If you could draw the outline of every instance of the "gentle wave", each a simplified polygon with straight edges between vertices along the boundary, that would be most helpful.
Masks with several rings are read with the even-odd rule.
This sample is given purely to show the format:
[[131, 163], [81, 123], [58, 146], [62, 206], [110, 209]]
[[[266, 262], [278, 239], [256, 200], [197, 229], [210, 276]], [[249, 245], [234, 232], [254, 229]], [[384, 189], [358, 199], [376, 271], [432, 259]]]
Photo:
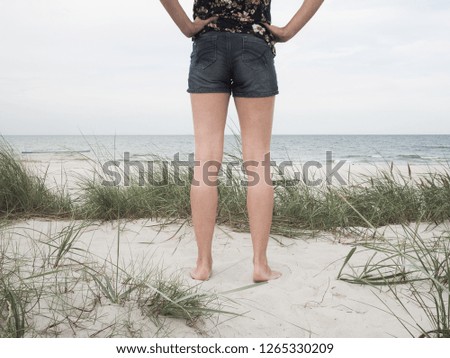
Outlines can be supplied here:
[[383, 158], [383, 156], [378, 154], [373, 154], [375, 155], [348, 155], [344, 157], [347, 158], [362, 158], [366, 159], [379, 158]]
[[84, 153], [88, 153], [91, 151], [89, 150], [77, 150], [73, 151], [73, 150], [68, 151], [60, 150], [57, 150], [53, 151], [23, 151], [20, 153], [25, 154], [73, 154]]
[[424, 148], [441, 149], [450, 149], [450, 145], [423, 145]]
[[403, 158], [418, 159], [425, 159], [420, 156], [421, 155], [413, 154], [409, 154], [403, 155], [401, 154], [396, 156], [399, 158]]
[[346, 158], [365, 158], [368, 156], [364, 155], [347, 155]]

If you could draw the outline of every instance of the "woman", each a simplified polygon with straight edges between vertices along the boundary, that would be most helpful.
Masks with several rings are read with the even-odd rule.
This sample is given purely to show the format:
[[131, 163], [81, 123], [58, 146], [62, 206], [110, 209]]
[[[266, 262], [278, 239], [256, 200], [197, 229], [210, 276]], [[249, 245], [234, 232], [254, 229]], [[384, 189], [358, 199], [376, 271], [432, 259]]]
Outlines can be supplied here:
[[296, 35], [317, 11], [324, 0], [304, 0], [302, 5], [285, 27], [271, 25], [270, 6], [271, 0], [194, 0], [193, 22], [187, 15], [177, 0], [160, 0], [164, 7], [184, 35], [194, 39], [188, 81], [193, 115], [195, 142], [195, 161], [193, 181], [190, 193], [192, 217], [198, 249], [197, 267], [191, 272], [191, 277], [198, 280], [208, 280], [212, 272], [212, 240], [214, 231], [218, 199], [217, 178], [223, 156], [224, 132], [230, 96], [233, 95], [240, 123], [243, 158], [247, 175], [251, 169], [252, 178], [259, 178], [247, 186], [247, 206], [253, 249], [253, 281], [260, 282], [280, 278], [281, 273], [270, 269], [267, 258], [267, 248], [272, 220], [274, 193], [272, 183], [265, 175], [265, 168], [270, 162], [270, 146], [275, 97], [278, 93], [277, 79], [274, 64], [275, 42], [286, 42]]

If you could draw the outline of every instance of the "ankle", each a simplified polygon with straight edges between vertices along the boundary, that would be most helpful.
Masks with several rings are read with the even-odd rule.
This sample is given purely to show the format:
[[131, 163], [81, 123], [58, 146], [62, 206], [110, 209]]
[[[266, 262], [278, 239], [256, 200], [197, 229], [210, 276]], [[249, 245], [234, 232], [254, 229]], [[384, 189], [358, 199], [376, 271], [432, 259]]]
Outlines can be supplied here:
[[256, 267], [263, 267], [268, 266], [268, 262], [267, 257], [258, 257], [260, 258], [254, 257], [253, 260], [253, 265]]
[[202, 256], [197, 258], [197, 264], [198, 266], [202, 265], [211, 266], [213, 261], [212, 258], [213, 257], [204, 257]]

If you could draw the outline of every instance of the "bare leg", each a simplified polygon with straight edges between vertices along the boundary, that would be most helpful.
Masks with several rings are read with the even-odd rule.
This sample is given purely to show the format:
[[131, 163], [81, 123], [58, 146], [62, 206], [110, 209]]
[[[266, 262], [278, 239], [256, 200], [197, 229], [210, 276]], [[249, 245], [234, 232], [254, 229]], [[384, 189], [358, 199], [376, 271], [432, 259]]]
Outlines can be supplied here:
[[[212, 271], [212, 242], [216, 219], [218, 200], [218, 194], [216, 182], [218, 173], [223, 157], [224, 133], [230, 94], [222, 93], [206, 93], [204, 94], [191, 94], [191, 101], [194, 125], [195, 145], [195, 161], [200, 161], [194, 168], [194, 174], [190, 194], [192, 217], [198, 250], [197, 267], [191, 271], [191, 277], [198, 280], [208, 280]], [[211, 163], [205, 167], [206, 162]]]
[[[244, 98], [236, 97], [235, 102], [239, 117], [243, 149], [243, 162], [255, 161], [253, 165], [247, 165], [246, 169], [258, 174], [259, 180], [255, 183], [249, 183], [247, 190], [247, 205], [253, 248], [253, 262], [254, 266], [253, 281], [258, 282], [272, 280], [281, 276], [280, 272], [272, 271], [268, 264], [267, 255], [267, 249], [272, 219], [274, 196], [274, 191], [270, 177], [264, 170], [269, 170], [270, 156], [270, 148], [275, 96], [260, 98]], [[249, 182], [253, 181], [253, 177], [248, 176]], [[264, 159], [268, 162], [263, 165]]]

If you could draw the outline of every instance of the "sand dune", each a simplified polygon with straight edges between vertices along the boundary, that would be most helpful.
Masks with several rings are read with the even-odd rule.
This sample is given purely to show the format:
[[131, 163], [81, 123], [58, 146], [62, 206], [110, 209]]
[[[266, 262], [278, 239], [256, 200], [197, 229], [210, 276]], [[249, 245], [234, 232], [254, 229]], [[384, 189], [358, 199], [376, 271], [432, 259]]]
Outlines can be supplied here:
[[[223, 226], [216, 226], [214, 242], [214, 270], [210, 280], [203, 283], [192, 280], [188, 273], [197, 258], [192, 226], [186, 225], [175, 235], [180, 225], [172, 224], [158, 232], [157, 222], [143, 220], [126, 223], [120, 236], [120, 266], [136, 275], [147, 270], [154, 264], [164, 268], [166, 277], [172, 274], [180, 275], [187, 285], [198, 285], [202, 291], [219, 294], [222, 309], [243, 315], [239, 316], [221, 314], [189, 328], [183, 320], [169, 319], [165, 323], [172, 337], [348, 337], [409, 337], [408, 333], [393, 315], [382, 311], [386, 309], [381, 300], [402, 318], [411, 321], [386, 287], [379, 290], [367, 286], [353, 285], [336, 279], [345, 257], [357, 238], [340, 239], [326, 232], [313, 238], [288, 239], [277, 236], [277, 240], [270, 240], [269, 257], [272, 266], [284, 273], [281, 278], [272, 282], [229, 293], [225, 292], [252, 285], [251, 242], [249, 234], [234, 232]], [[73, 331], [67, 327], [61, 331], [60, 336], [85, 336], [116, 323], [118, 336], [130, 334], [123, 330], [123, 325], [132, 315], [134, 324], [140, 326], [142, 336], [153, 336], [156, 328], [131, 305], [112, 305], [105, 300], [95, 308], [100, 319], [88, 327]], [[89, 251], [83, 254], [85, 261], [95, 260], [100, 266], [104, 260], [116, 261], [117, 226], [114, 222], [100, 225], [93, 224], [77, 239], [75, 247]], [[22, 252], [29, 255], [44, 237], [37, 232], [49, 233], [57, 232], [69, 223], [35, 219], [17, 223], [8, 229], [11, 234], [7, 241], [18, 243]], [[425, 314], [411, 301], [408, 306], [416, 320], [426, 325]], [[45, 309], [36, 315], [37, 326], [45, 327]], [[102, 336], [112, 332], [110, 328], [98, 335]], [[369, 254], [360, 257], [363, 262]], [[429, 236], [432, 232], [424, 232]]]
[[[215, 314], [210, 318], [189, 327], [183, 319], [166, 318], [162, 331], [141, 312], [133, 301], [113, 305], [91, 288], [92, 278], [86, 277], [80, 268], [83, 264], [105, 269], [117, 260], [118, 222], [93, 223], [84, 229], [65, 258], [63, 269], [55, 277], [62, 282], [49, 282], [51, 276], [42, 276], [41, 284], [58, 288], [54, 296], [42, 297], [42, 302], [33, 308], [33, 335], [72, 337], [110, 336], [233, 337], [410, 337], [395, 315], [415, 325], [386, 286], [378, 288], [352, 284], [336, 279], [348, 252], [365, 239], [363, 229], [358, 235], [346, 230], [334, 234], [326, 232], [302, 235], [292, 240], [275, 234], [269, 242], [269, 260], [272, 268], [282, 272], [282, 278], [255, 286], [252, 281], [252, 247], [249, 233], [236, 232], [223, 225], [216, 226], [213, 248], [214, 260], [213, 275], [209, 281], [201, 283], [190, 278], [189, 272], [195, 262], [197, 252], [193, 227], [186, 221], [180, 230], [181, 221], [161, 228], [159, 221], [142, 220], [121, 222], [119, 267], [132, 279], [158, 268], [163, 268], [165, 278], [174, 275], [181, 278], [186, 286], [197, 286], [202, 292], [217, 295], [220, 308], [235, 314]], [[5, 252], [15, 252], [23, 256], [22, 271], [30, 275], [40, 272], [53, 247], [47, 243], [72, 222], [37, 219], [14, 222], [4, 229], [1, 238], [1, 246]], [[80, 178], [93, 175], [92, 164], [81, 156], [69, 158], [56, 154], [52, 156], [33, 155], [23, 157], [22, 162], [39, 174], [47, 173], [47, 185], [55, 187], [64, 186], [71, 195], [77, 195]], [[405, 299], [404, 303], [416, 321], [426, 327], [428, 323], [424, 312], [411, 300]], [[358, 173], [373, 173], [376, 168], [370, 165], [349, 163], [347, 169], [356, 177]], [[439, 226], [430, 231], [425, 223], [420, 225], [423, 239], [429, 238], [448, 228], [448, 224]], [[91, 307], [91, 311], [75, 325], [67, 318], [77, 314], [77, 307]], [[396, 241], [402, 230], [401, 226], [393, 226], [385, 229], [386, 237]], [[411, 167], [413, 176], [443, 168], [415, 165]], [[372, 253], [359, 250], [354, 262], [364, 263]], [[408, 175], [408, 166], [398, 166], [404, 175]], [[399, 291], [408, 296], [407, 287], [398, 287]], [[396, 314], [389, 313], [387, 307]]]

